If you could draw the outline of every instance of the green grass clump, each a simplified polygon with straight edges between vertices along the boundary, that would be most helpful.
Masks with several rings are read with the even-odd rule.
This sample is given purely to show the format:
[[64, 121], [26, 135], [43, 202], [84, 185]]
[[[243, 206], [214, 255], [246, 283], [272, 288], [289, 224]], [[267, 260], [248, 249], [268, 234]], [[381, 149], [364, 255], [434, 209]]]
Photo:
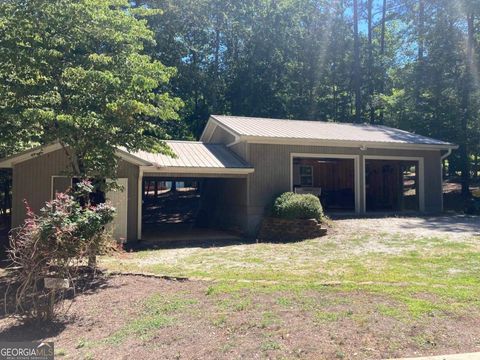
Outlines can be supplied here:
[[144, 341], [150, 340], [158, 329], [172, 324], [175, 320], [174, 314], [190, 305], [195, 304], [197, 300], [179, 297], [169, 299], [160, 294], [155, 294], [144, 301], [141, 306], [142, 310], [138, 316], [131, 320], [119, 330], [108, 337], [105, 341], [110, 344], [120, 344], [126, 339], [132, 336], [137, 337]]

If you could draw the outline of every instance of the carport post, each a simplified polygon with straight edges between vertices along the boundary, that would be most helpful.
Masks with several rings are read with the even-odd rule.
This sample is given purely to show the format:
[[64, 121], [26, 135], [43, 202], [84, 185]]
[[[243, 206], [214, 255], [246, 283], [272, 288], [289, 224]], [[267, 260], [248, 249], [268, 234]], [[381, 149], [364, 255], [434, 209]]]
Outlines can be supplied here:
[[138, 184], [138, 205], [137, 214], [137, 240], [141, 240], [142, 238], [142, 213], [143, 193], [142, 188], [144, 171], [142, 167], [140, 165], [139, 169]]

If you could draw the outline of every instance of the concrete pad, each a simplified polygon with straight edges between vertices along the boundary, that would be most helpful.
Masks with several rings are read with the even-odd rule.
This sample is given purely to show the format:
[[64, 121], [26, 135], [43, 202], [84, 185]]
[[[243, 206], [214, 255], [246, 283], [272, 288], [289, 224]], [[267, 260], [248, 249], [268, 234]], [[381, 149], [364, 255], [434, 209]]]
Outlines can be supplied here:
[[431, 356], [423, 357], [407, 358], [389, 359], [392, 360], [480, 360], [480, 352], [476, 352], [478, 353], [473, 353], [455, 354], [449, 355]]

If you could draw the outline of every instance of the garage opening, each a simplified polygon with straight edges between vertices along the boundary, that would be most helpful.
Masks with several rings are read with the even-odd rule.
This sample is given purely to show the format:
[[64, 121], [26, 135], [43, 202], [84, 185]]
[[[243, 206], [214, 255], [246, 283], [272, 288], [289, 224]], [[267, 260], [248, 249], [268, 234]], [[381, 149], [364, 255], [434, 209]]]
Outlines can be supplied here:
[[201, 199], [201, 180], [152, 178], [146, 177], [143, 182], [143, 217], [144, 231], [148, 233], [153, 231], [169, 231], [183, 227], [188, 228], [205, 225], [202, 222], [200, 211]]
[[234, 192], [236, 188], [231, 185], [235, 179], [197, 178], [180, 178], [144, 177], [142, 189], [142, 240], [168, 242], [172, 241], [219, 240], [237, 239], [239, 234], [226, 220], [231, 217], [234, 207], [222, 207], [222, 201], [218, 199], [219, 193], [227, 189]]
[[387, 211], [419, 211], [419, 161], [387, 160], [365, 159], [365, 179], [366, 211], [378, 211], [382, 212]]
[[355, 212], [355, 163], [354, 159], [321, 157], [322, 158], [293, 157], [293, 190], [297, 193], [308, 193], [313, 194], [319, 197], [325, 211], [330, 212]]

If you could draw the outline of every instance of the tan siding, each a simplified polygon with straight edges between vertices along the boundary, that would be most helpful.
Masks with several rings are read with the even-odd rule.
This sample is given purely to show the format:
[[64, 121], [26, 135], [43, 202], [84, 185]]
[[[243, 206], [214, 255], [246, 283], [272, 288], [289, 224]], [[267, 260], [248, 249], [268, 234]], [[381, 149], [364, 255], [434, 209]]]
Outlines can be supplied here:
[[227, 144], [231, 143], [235, 141], [235, 137], [230, 133], [225, 130], [219, 126], [217, 126], [214, 131], [212, 135], [212, 136], [208, 142], [214, 144]]
[[248, 146], [250, 145], [245, 142], [241, 142], [239, 143], [238, 143], [229, 147], [230, 150], [232, 151], [248, 163]]
[[[59, 150], [54, 152], [42, 155], [27, 161], [14, 165], [13, 169], [12, 204], [12, 227], [18, 227], [23, 221], [26, 215], [25, 208], [23, 201], [26, 200], [33, 211], [37, 213], [47, 200], [51, 200], [52, 180], [52, 176], [64, 175], [68, 169], [68, 160], [63, 150]], [[128, 234], [128, 240], [136, 240], [137, 216], [137, 189], [138, 167], [120, 160], [119, 165], [118, 177], [125, 177], [129, 179]]]
[[62, 149], [57, 151], [39, 156], [30, 160], [14, 165], [13, 169], [12, 200], [12, 227], [18, 227], [23, 221], [26, 215], [25, 208], [23, 201], [26, 200], [33, 211], [37, 213], [47, 200], [51, 199], [51, 179], [52, 175], [64, 175], [68, 168], [68, 163], [67, 158]]
[[[382, 149], [369, 149], [362, 151], [357, 148], [348, 148], [312, 146], [275, 145], [269, 144], [249, 144], [248, 162], [255, 168], [255, 172], [249, 175], [249, 205], [248, 209], [250, 230], [255, 228], [264, 211], [266, 205], [277, 195], [286, 191], [290, 191], [290, 153], [335, 154], [360, 155], [360, 189], [363, 189], [363, 176], [362, 161], [364, 155], [415, 157], [423, 157], [425, 168], [425, 211], [430, 212], [436, 212], [441, 210], [441, 201], [442, 195], [440, 169], [440, 151], [426, 151]], [[360, 204], [363, 209], [363, 190], [360, 190]]]
[[120, 159], [117, 174], [118, 178], [128, 178], [128, 208], [127, 215], [128, 219], [127, 232], [127, 240], [132, 241], [137, 240], [138, 207], [138, 182], [139, 170], [138, 166], [134, 165]]

